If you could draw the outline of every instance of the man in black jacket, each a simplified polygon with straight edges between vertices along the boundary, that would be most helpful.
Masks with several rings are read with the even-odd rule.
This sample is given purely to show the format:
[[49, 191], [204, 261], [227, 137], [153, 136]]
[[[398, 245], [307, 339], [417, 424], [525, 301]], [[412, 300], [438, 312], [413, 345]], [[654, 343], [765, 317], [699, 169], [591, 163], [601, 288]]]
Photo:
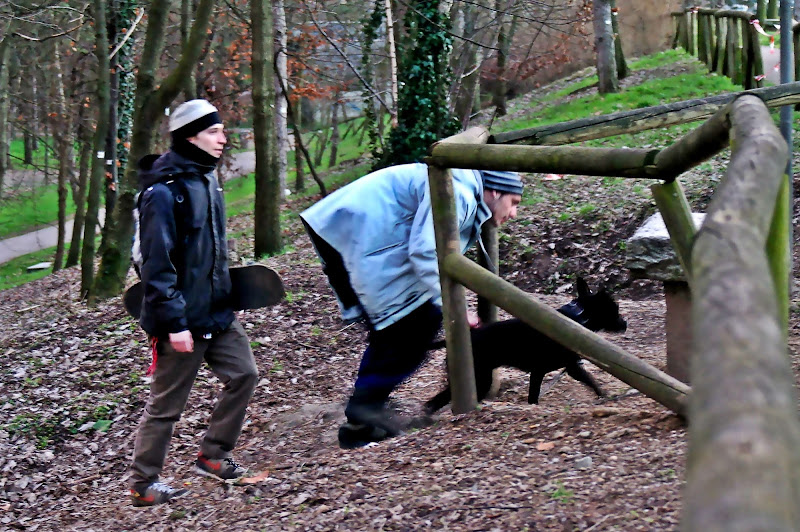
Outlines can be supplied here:
[[227, 140], [216, 108], [205, 100], [191, 100], [179, 106], [170, 117], [171, 149], [161, 156], [151, 155], [140, 160], [141, 196], [139, 200], [141, 263], [141, 275], [144, 292], [140, 324], [151, 340], [153, 360], [150, 395], [136, 435], [130, 480], [134, 506], [148, 506], [167, 502], [186, 493], [186, 489], [176, 489], [158, 481], [167, 453], [174, 425], [181, 416], [198, 371], [204, 359], [224, 385], [215, 407], [195, 465], [197, 473], [227, 481], [235, 480], [248, 472], [230, 457], [240, 434], [248, 403], [257, 382], [257, 369], [248, 339], [229, 303], [231, 287], [227, 258], [224, 197], [213, 172]]

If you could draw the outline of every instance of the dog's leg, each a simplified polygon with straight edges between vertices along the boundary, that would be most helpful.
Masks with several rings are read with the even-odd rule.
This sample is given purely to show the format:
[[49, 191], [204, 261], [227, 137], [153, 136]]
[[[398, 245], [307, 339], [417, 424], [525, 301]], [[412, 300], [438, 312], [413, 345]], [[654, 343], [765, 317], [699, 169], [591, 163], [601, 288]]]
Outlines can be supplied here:
[[602, 397], [605, 395], [603, 391], [594, 379], [581, 365], [578, 361], [574, 361], [566, 366], [567, 373], [573, 378], [585, 384], [594, 390], [598, 397]]
[[483, 401], [488, 396], [492, 386], [493, 380], [493, 370], [491, 369], [479, 372], [476, 367], [476, 389], [478, 402]]
[[485, 398], [491, 400], [496, 398], [499, 394], [500, 388], [502, 384], [502, 380], [497, 367], [492, 372], [491, 386], [489, 388]]
[[528, 399], [528, 404], [538, 404], [539, 398], [542, 382], [546, 373], [534, 369], [531, 373], [529, 388]]
[[429, 414], [433, 414], [451, 402], [451, 390], [448, 385], [444, 390], [426, 402], [424, 406], [425, 412]]

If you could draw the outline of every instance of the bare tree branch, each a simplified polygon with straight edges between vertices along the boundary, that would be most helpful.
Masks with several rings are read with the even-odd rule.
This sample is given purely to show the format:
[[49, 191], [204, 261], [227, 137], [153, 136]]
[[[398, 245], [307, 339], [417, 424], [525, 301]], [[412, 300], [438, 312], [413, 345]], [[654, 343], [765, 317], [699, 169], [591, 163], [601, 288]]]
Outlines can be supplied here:
[[381, 105], [391, 116], [395, 117], [396, 113], [389, 107], [377, 91], [363, 77], [356, 67], [352, 64], [347, 56], [327, 34], [319, 24], [312, 11], [304, 0], [303, 5], [315, 26], [320, 33], [340, 55], [348, 66], [365, 87], [378, 101]]

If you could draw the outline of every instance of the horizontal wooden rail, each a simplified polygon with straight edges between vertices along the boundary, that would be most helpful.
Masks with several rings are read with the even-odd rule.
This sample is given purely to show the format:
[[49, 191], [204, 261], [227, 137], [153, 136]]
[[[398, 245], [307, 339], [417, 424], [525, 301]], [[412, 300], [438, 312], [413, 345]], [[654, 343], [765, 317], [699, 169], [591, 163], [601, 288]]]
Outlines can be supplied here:
[[779, 531], [800, 530], [800, 436], [794, 375], [787, 351], [777, 291], [789, 289], [774, 283], [766, 251], [767, 239], [789, 152], [766, 107], [754, 96], [742, 96], [731, 105], [732, 141], [731, 159], [728, 170], [711, 203], [692, 250], [693, 332], [692, 382], [684, 521], [680, 530], [691, 531], [764, 530]]
[[724, 107], [704, 123], [663, 150], [624, 148], [595, 148], [575, 146], [537, 146], [460, 144], [449, 140], [434, 144], [431, 148], [431, 154], [426, 160], [429, 164], [440, 167], [459, 167], [477, 169], [490, 169], [545, 173], [550, 172], [592, 176], [660, 179], [669, 182], [685, 171], [725, 149], [729, 142], [728, 107]]
[[636, 178], [655, 178], [647, 173], [647, 167], [655, 158], [658, 150], [615, 148], [595, 148], [568, 146], [557, 146], [472, 145], [449, 143], [437, 143], [431, 149], [431, 155], [425, 159], [428, 164], [444, 167], [505, 170], [531, 172], [556, 172], [582, 175], [627, 177]]
[[486, 270], [458, 253], [452, 253], [439, 262], [448, 275], [473, 291], [486, 297], [494, 303], [554, 340], [572, 349], [601, 368], [683, 417], [686, 413], [687, 399], [690, 389], [687, 385], [622, 350], [595, 333], [581, 326], [550, 307], [536, 301], [523, 291]]
[[[532, 128], [495, 134], [490, 137], [489, 144], [560, 145], [665, 127], [707, 119], [743, 93], [726, 94], [650, 107]], [[800, 81], [776, 86], [750, 90], [744, 93], [755, 95], [762, 99], [768, 107], [773, 108], [800, 103]]]

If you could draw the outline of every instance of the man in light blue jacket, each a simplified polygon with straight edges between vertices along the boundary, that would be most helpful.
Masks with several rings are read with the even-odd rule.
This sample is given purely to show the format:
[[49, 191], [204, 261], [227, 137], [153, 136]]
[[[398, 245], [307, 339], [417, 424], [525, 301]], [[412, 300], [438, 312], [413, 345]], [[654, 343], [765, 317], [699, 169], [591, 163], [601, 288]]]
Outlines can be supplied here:
[[[365, 320], [368, 327], [368, 346], [363, 356], [354, 389], [345, 411], [348, 421], [339, 430], [339, 444], [344, 448], [353, 448], [396, 435], [399, 430], [385, 410], [385, 404], [391, 392], [420, 366], [442, 323], [440, 284], [428, 180], [428, 167], [423, 164], [407, 164], [383, 169], [364, 176], [313, 205], [300, 215], [318, 254], [337, 298], [344, 321]], [[462, 254], [479, 239], [482, 225], [488, 221], [498, 226], [515, 215], [522, 193], [522, 183], [518, 174], [512, 172], [453, 169], [452, 174]]]

